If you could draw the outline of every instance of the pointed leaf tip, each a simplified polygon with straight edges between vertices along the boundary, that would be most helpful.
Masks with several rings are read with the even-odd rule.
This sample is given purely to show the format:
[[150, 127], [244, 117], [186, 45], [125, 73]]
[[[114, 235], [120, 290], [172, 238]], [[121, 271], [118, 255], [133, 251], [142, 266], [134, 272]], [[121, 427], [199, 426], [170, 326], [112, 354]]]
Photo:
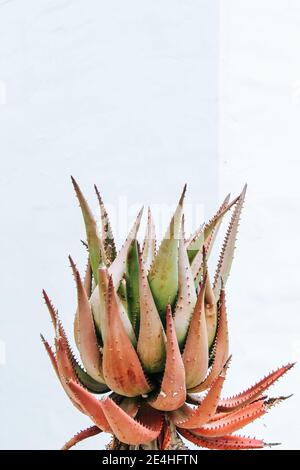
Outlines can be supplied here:
[[222, 247], [221, 252], [217, 266], [214, 282], [213, 289], [217, 300], [219, 297], [220, 291], [222, 284], [225, 286], [230, 273], [234, 255], [236, 238], [238, 230], [239, 223], [244, 202], [247, 187], [246, 185], [239, 196], [238, 196], [233, 213], [231, 217], [225, 237]]
[[91, 266], [93, 271], [93, 275], [97, 285], [98, 279], [98, 269], [100, 264], [103, 260], [107, 264], [104, 247], [100, 236], [98, 230], [96, 221], [90, 208], [79, 186], [73, 177], [72, 180], [75, 192], [79, 202], [85, 226], [89, 253]]
[[162, 241], [149, 273], [148, 277], [152, 293], [159, 312], [163, 322], [167, 305], [168, 303], [174, 305], [178, 290], [178, 245], [183, 207], [182, 206], [182, 202], [185, 190], [180, 199], [174, 214], [171, 219], [168, 229], [164, 238]]
[[102, 432], [97, 426], [93, 426], [81, 431], [75, 435], [68, 441], [66, 443], [61, 449], [62, 450], [68, 450], [80, 442], [88, 438], [96, 435]]
[[187, 184], [185, 182], [185, 185], [184, 185], [182, 193], [179, 200], [179, 203], [182, 207], [183, 203], [185, 196], [187, 188]]
[[103, 200], [98, 189], [95, 184], [94, 187], [99, 204], [102, 226], [102, 239], [107, 259], [110, 265], [113, 262], [117, 255], [116, 245], [115, 244], [111, 225], [108, 214], [105, 207]]
[[166, 361], [164, 373], [161, 384], [160, 391], [154, 400], [150, 400], [149, 403], [153, 408], [164, 411], [171, 411], [176, 409], [183, 405], [186, 398], [186, 394], [185, 371], [184, 366], [176, 336], [175, 328], [170, 304], [168, 305], [166, 311], [166, 333], [167, 337], [166, 356]]
[[183, 419], [179, 413], [175, 413], [173, 418], [173, 422], [178, 426], [182, 428], [191, 429], [197, 428], [205, 424], [215, 415], [218, 405], [221, 393], [229, 363], [229, 359], [220, 373], [205, 396], [197, 407], [193, 409], [188, 408], [183, 410], [185, 415]]

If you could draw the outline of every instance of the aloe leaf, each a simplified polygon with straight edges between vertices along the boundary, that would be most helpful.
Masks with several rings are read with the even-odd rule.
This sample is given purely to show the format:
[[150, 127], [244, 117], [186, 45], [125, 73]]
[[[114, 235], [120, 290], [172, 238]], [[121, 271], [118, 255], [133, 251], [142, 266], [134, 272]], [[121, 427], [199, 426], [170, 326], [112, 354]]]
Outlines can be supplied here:
[[146, 232], [144, 241], [143, 245], [142, 254], [144, 266], [146, 271], [148, 272], [154, 260], [156, 253], [156, 237], [154, 221], [152, 215], [150, 208], [148, 208], [148, 215]]
[[201, 238], [200, 235], [194, 246], [194, 249], [197, 245], [198, 252], [193, 251], [194, 256], [191, 264], [192, 266], [192, 270], [196, 286], [198, 286], [200, 281], [203, 274], [203, 247], [205, 248], [206, 256], [208, 260], [217, 235], [224, 216], [237, 202], [239, 199], [239, 197], [236, 198], [228, 205], [230, 195], [228, 195], [223, 202], [220, 207], [218, 211], [215, 215], [204, 227]]
[[[75, 357], [69, 343], [68, 339], [61, 322], [59, 319], [58, 314], [45, 291], [43, 291], [43, 296], [47, 306], [53, 325], [56, 335], [60, 337], [63, 344], [63, 349], [66, 354], [64, 357], [65, 365], [70, 371], [72, 367], [72, 373], [70, 372], [70, 376], [77, 379], [85, 388], [93, 393], [103, 393], [110, 390], [105, 383], [101, 383], [93, 379], [81, 366]], [[60, 379], [57, 360], [48, 343], [41, 334], [42, 340], [56, 372]]]
[[[89, 258], [87, 263], [84, 280], [83, 282], [84, 288], [88, 297], [89, 299], [92, 293], [92, 272], [89, 260]], [[79, 326], [78, 313], [78, 309], [77, 309], [75, 314], [74, 321], [74, 337], [77, 348], [79, 349]]]
[[151, 373], [161, 372], [164, 369], [166, 353], [166, 338], [163, 326], [152, 295], [143, 262], [141, 254], [139, 251], [139, 281], [140, 303], [140, 324], [137, 348], [137, 352], [146, 372]]
[[226, 213], [239, 201], [240, 197], [240, 196], [236, 197], [230, 204], [226, 205], [226, 202], [228, 198], [228, 196], [227, 196], [221, 206], [219, 210], [213, 218], [205, 225], [204, 230], [204, 238], [205, 242], [206, 242], [220, 222]]
[[176, 336], [176, 334], [170, 305], [168, 304], [166, 314], [166, 333], [167, 337], [166, 354], [166, 363], [164, 372], [159, 393], [157, 395], [153, 400], [149, 400], [149, 404], [155, 409], [163, 411], [172, 411], [182, 406], [186, 399], [186, 392], [185, 369]]
[[107, 325], [106, 327], [109, 334], [105, 334], [103, 352], [103, 370], [105, 381], [112, 390], [119, 394], [130, 397], [141, 395], [147, 393], [151, 390], [151, 386], [149, 385], [136, 352], [128, 337], [120, 317], [120, 309], [117, 299], [118, 297], [113, 285], [111, 276], [109, 280], [107, 302]]
[[164, 319], [167, 306], [169, 304], [173, 305], [177, 296], [178, 288], [178, 241], [183, 208], [183, 203], [186, 190], [186, 185], [185, 185], [176, 210], [171, 220], [167, 233], [160, 246], [149, 273], [148, 278], [152, 293], [162, 320]]
[[136, 239], [142, 216], [143, 212], [143, 207], [138, 214], [136, 219], [131, 229], [125, 242], [117, 256], [113, 262], [109, 267], [109, 273], [112, 277], [115, 288], [118, 290], [126, 270], [126, 263], [128, 252], [130, 248], [132, 241]]
[[72, 363], [73, 361], [73, 365], [74, 371], [80, 384], [82, 385], [89, 391], [96, 394], [101, 394], [109, 391], [109, 389], [106, 385], [95, 380], [83, 369], [77, 361], [73, 357]]
[[88, 438], [96, 435], [102, 432], [97, 426], [92, 426], [88, 428], [83, 430], [82, 430], [75, 434], [72, 438], [67, 441], [61, 449], [62, 450], [68, 450], [70, 449], [80, 442]]
[[[208, 260], [213, 247], [216, 239], [223, 220], [224, 215], [228, 212], [226, 211], [220, 219], [219, 219], [211, 233], [205, 241], [205, 245], [207, 260]], [[219, 212], [221, 213], [227, 209], [228, 207], [229, 202], [230, 198], [230, 194], [228, 194], [220, 207]], [[237, 199], [232, 203], [235, 204], [237, 200]], [[232, 207], [232, 204], [229, 206]]]
[[80, 188], [78, 184], [75, 179], [71, 177], [72, 181], [81, 209], [85, 225], [89, 254], [90, 262], [93, 273], [94, 278], [96, 285], [98, 282], [98, 269], [101, 261], [106, 261], [105, 257], [105, 253], [102, 241], [98, 231], [96, 221], [88, 204], [82, 193]]
[[[105, 339], [107, 328], [107, 300], [108, 296], [109, 274], [108, 270], [105, 266], [99, 269], [99, 279], [98, 288], [94, 290], [94, 291], [91, 297], [90, 302], [97, 331], [101, 336], [102, 341], [102, 345]], [[131, 342], [135, 346], [136, 344], [136, 337], [131, 323], [126, 312], [121, 300], [117, 294], [116, 297], [116, 302], [117, 302], [121, 320], [125, 330]]]
[[223, 245], [221, 251], [216, 271], [215, 276], [213, 287], [214, 293], [217, 300], [219, 299], [220, 292], [222, 283], [226, 285], [230, 272], [234, 255], [235, 245], [238, 229], [241, 213], [245, 198], [247, 187], [247, 185], [245, 185], [239, 197], [230, 221]]
[[188, 333], [183, 353], [183, 360], [185, 368], [187, 389], [199, 384], [205, 377], [208, 369], [208, 345], [206, 323], [204, 305], [204, 299], [206, 279], [202, 283], [189, 327]]
[[225, 199], [216, 213], [206, 224], [201, 226], [195, 233], [188, 243], [187, 249], [190, 263], [193, 263], [196, 256], [200, 251], [201, 256], [202, 249], [204, 244], [210, 244], [210, 237], [212, 237], [211, 243], [215, 241], [213, 235], [215, 231], [217, 232], [223, 218], [226, 213], [231, 209], [233, 205], [237, 202], [238, 198], [234, 199], [230, 204], [228, 204], [230, 196], [231, 195], [227, 195]]
[[127, 257], [126, 270], [126, 291], [127, 299], [128, 315], [135, 331], [138, 332], [139, 330], [140, 305], [139, 282], [139, 264], [138, 255], [137, 240], [133, 240], [129, 249]]
[[220, 294], [220, 299], [218, 303], [218, 308], [219, 316], [218, 321], [217, 332], [214, 347], [214, 355], [212, 365], [210, 370], [208, 374], [202, 382], [197, 385], [188, 387], [190, 393], [198, 393], [203, 391], [209, 388], [213, 384], [217, 377], [220, 373], [225, 364], [228, 359], [229, 353], [229, 343], [228, 328], [226, 307], [225, 300], [225, 292], [222, 287]]
[[101, 404], [104, 413], [111, 427], [113, 433], [119, 441], [131, 445], [138, 445], [148, 443], [156, 439], [160, 434], [162, 427], [162, 417], [160, 413], [143, 413], [143, 409], [146, 409], [145, 404], [141, 409], [136, 420], [130, 417], [124, 410], [108, 397]]
[[184, 240], [184, 217], [182, 217], [181, 232], [181, 237], [179, 241], [179, 250], [178, 271], [179, 275], [178, 284], [178, 297], [174, 314], [174, 321], [177, 339], [180, 347], [183, 348], [189, 326], [190, 321], [193, 313], [197, 298], [193, 277]]
[[113, 262], [117, 255], [116, 245], [115, 245], [113, 233], [110, 221], [104, 204], [102, 198], [96, 185], [94, 185], [95, 191], [99, 202], [101, 219], [102, 225], [102, 238], [105, 252], [110, 265]]
[[212, 288], [208, 272], [207, 273], [207, 278], [206, 285], [204, 303], [205, 301], [205, 314], [207, 331], [208, 339], [208, 347], [211, 348], [214, 342], [216, 334], [218, 321], [217, 304], [216, 299]]
[[77, 306], [78, 318], [78, 337], [79, 349], [82, 361], [89, 375], [95, 380], [103, 382], [102, 367], [102, 359], [98, 344], [92, 311], [87, 294], [78, 271], [71, 257], [69, 256], [71, 266], [76, 283], [78, 307]]

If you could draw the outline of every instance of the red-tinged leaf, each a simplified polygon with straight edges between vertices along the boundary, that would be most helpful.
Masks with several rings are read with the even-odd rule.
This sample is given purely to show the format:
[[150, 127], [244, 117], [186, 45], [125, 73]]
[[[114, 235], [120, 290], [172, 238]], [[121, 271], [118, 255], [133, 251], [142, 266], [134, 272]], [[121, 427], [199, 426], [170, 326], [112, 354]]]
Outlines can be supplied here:
[[205, 281], [204, 281], [201, 286], [190, 324], [186, 341], [183, 353], [183, 361], [186, 373], [186, 384], [188, 390], [203, 381], [207, 373], [208, 367], [208, 345], [206, 323], [204, 305]]
[[170, 420], [176, 425], [178, 423], [183, 422], [189, 418], [193, 412], [193, 408], [192, 408], [185, 403], [181, 406], [181, 407], [169, 413]]
[[240, 429], [262, 416], [266, 413], [269, 407], [263, 400], [260, 400], [248, 405], [241, 409], [228, 414], [220, 419], [206, 424], [198, 428], [193, 429], [193, 433], [199, 436], [212, 438], [215, 437], [221, 437], [227, 434], [230, 434]]
[[102, 359], [97, 341], [97, 340], [93, 317], [88, 297], [78, 271], [71, 257], [69, 257], [74, 277], [76, 282], [78, 306], [77, 310], [78, 312], [78, 335], [79, 349], [82, 361], [87, 372], [94, 380], [104, 382], [102, 371]]
[[221, 412], [217, 411], [213, 417], [209, 420], [209, 423], [220, 420], [221, 419], [227, 416], [229, 415], [227, 414], [231, 412]]
[[213, 344], [215, 338], [217, 327], [218, 318], [217, 311], [217, 304], [211, 284], [208, 272], [207, 273], [207, 279], [204, 299], [205, 305], [205, 314], [207, 331], [208, 339], [208, 346], [210, 349]]
[[55, 372], [57, 376], [60, 380], [59, 373], [56, 358], [54, 352], [53, 352], [51, 347], [47, 341], [45, 339], [42, 334], [40, 335], [43, 344], [49, 357]]
[[130, 341], [126, 332], [123, 324], [120, 319], [120, 315], [115, 291], [113, 285], [112, 279], [110, 276], [108, 292], [107, 317], [107, 326], [109, 333], [105, 338], [103, 350], [103, 371], [105, 380], [109, 387], [115, 392], [125, 396], [132, 397], [148, 393], [151, 389], [144, 374], [141, 364], [135, 350]]
[[265, 443], [261, 440], [253, 438], [244, 437], [236, 435], [227, 435], [217, 438], [213, 438], [209, 439], [202, 437], [197, 436], [191, 432], [187, 430], [180, 429], [179, 432], [182, 436], [191, 442], [200, 447], [216, 450], [246, 450], [259, 449], [264, 447]]
[[110, 433], [111, 429], [109, 424], [104, 414], [102, 409], [101, 402], [89, 392], [83, 388], [83, 387], [73, 380], [69, 380], [68, 384], [69, 388], [84, 411], [91, 419], [102, 431]]
[[156, 409], [166, 411], [172, 411], [182, 406], [185, 401], [186, 397], [185, 370], [176, 336], [172, 314], [170, 305], [168, 304], [166, 314], [166, 330], [167, 338], [166, 361], [165, 369], [161, 385], [160, 391], [157, 396], [153, 401], [149, 401], [149, 404]]
[[283, 375], [295, 365], [290, 363], [276, 370], [269, 374], [261, 380], [254, 385], [243, 392], [229, 398], [221, 399], [218, 406], [218, 411], [223, 411], [225, 412], [235, 410], [247, 404], [252, 402], [257, 399], [272, 385]]
[[68, 348], [64, 340], [61, 336], [57, 336], [55, 340], [56, 352], [56, 356], [59, 375], [61, 383], [67, 395], [70, 399], [74, 406], [81, 412], [85, 413], [79, 402], [73, 392], [70, 388], [69, 384], [70, 380], [77, 381], [77, 377], [73, 368], [73, 365], [70, 358]]
[[216, 411], [218, 404], [221, 392], [224, 382], [228, 365], [228, 362], [218, 377], [212, 385], [207, 394], [199, 406], [191, 411], [190, 415], [186, 419], [182, 420], [176, 420], [175, 423], [178, 426], [182, 428], [189, 429], [197, 428], [205, 424], [212, 418]]
[[81, 431], [75, 435], [63, 446], [61, 450], [68, 450], [73, 447], [80, 442], [90, 437], [97, 435], [102, 432], [97, 426], [93, 426]]
[[58, 312], [54, 308], [48, 296], [44, 290], [43, 292], [44, 298], [50, 314], [55, 332], [56, 336], [61, 338], [64, 345], [64, 348], [67, 354], [70, 366], [71, 366], [76, 377], [79, 382], [90, 391], [93, 393], [103, 393], [109, 390], [106, 385], [102, 382], [96, 381], [82, 368], [76, 359], [70, 347], [68, 340], [61, 322], [58, 316]]
[[50, 315], [51, 321], [52, 322], [55, 333], [56, 336], [60, 336], [64, 339], [66, 347], [70, 351], [69, 343], [61, 322], [58, 316], [58, 312], [54, 307], [50, 299], [45, 290], [43, 290], [43, 296]]
[[112, 400], [108, 398], [101, 402], [101, 404], [104, 413], [109, 423], [114, 435], [122, 442], [131, 445], [145, 444], [157, 438], [160, 433], [162, 426], [162, 418], [160, 414], [154, 410], [148, 411], [146, 407], [143, 407], [137, 417], [138, 421], [133, 419]]
[[141, 254], [138, 246], [139, 270], [139, 281], [140, 303], [140, 324], [137, 351], [140, 359], [146, 371], [150, 373], [160, 372], [164, 369], [166, 354], [166, 338], [163, 326], [156, 306], [152, 295], [143, 263]]
[[163, 424], [161, 432], [158, 439], [159, 446], [159, 450], [168, 450], [171, 444], [171, 436], [170, 427], [168, 423], [166, 417], [163, 422]]
[[45, 290], [43, 290], [42, 293], [43, 293], [43, 297], [47, 306], [54, 329], [56, 329], [56, 320], [57, 312], [54, 307]]
[[225, 292], [222, 288], [219, 302], [220, 308], [220, 312], [217, 332], [215, 346], [214, 358], [212, 366], [210, 371], [208, 375], [203, 382], [189, 390], [190, 393], [197, 393], [205, 390], [210, 387], [220, 373], [225, 364], [228, 359], [228, 352], [229, 348], [228, 343], [228, 330], [226, 310], [225, 299]]
[[140, 403], [138, 399], [129, 397], [122, 397], [122, 399], [119, 405], [130, 417], [134, 418], [137, 414], [140, 408]]
[[[85, 290], [88, 297], [89, 298], [91, 297], [92, 291], [92, 271], [89, 260], [88, 260], [85, 273], [83, 284]], [[78, 333], [79, 329], [78, 324], [78, 310], [76, 310], [74, 321], [74, 337], [77, 348], [79, 349], [79, 344]]]

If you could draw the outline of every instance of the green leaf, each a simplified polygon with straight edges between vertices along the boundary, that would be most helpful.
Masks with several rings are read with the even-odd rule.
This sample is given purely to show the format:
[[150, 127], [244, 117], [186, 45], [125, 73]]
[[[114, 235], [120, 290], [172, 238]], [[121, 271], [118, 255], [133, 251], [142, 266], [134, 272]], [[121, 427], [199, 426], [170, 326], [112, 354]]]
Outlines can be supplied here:
[[130, 248], [132, 241], [136, 239], [140, 224], [143, 212], [143, 207], [138, 214], [136, 219], [131, 229], [125, 242], [117, 256], [109, 268], [109, 273], [112, 277], [114, 285], [116, 290], [118, 290], [123, 277], [126, 270], [126, 263], [128, 252]]
[[139, 266], [138, 255], [137, 240], [133, 240], [127, 255], [126, 272], [125, 279], [126, 277], [126, 289], [127, 299], [128, 315], [136, 333], [139, 331], [140, 306], [139, 295]]
[[183, 207], [183, 202], [186, 190], [186, 185], [184, 188], [175, 212], [172, 218], [167, 232], [161, 244], [150, 271], [148, 278], [152, 293], [159, 312], [164, 322], [166, 309], [168, 304], [173, 305], [176, 299], [178, 288], [178, 243]]
[[151, 373], [156, 373], [164, 370], [166, 354], [166, 337], [163, 326], [152, 295], [143, 263], [142, 256], [138, 248], [139, 262], [139, 281], [140, 303], [140, 324], [137, 348], [137, 352], [146, 372]]
[[97, 226], [96, 221], [90, 209], [86, 200], [83, 195], [79, 186], [73, 177], [71, 177], [72, 182], [80, 205], [85, 225], [89, 254], [90, 262], [93, 273], [94, 278], [96, 285], [98, 282], [98, 269], [101, 261], [105, 261], [104, 249], [98, 230]]

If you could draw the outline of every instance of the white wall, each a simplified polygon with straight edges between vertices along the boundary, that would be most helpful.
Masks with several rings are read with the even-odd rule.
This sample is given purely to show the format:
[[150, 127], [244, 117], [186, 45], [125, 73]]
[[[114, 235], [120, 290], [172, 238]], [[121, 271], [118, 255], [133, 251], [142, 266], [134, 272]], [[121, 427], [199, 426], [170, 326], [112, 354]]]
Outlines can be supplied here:
[[[232, 361], [230, 390], [238, 389], [240, 384], [247, 384], [269, 370], [292, 360], [299, 361], [300, 351], [300, 298], [299, 281], [300, 277], [298, 244], [300, 227], [298, 221], [300, 197], [299, 181], [300, 135], [300, 66], [299, 43], [300, 5], [298, 1], [264, 0], [222, 0], [220, 13], [219, 126], [220, 187], [226, 189], [231, 188], [236, 191], [242, 182], [247, 181], [249, 187], [239, 235], [238, 247], [229, 287]], [[300, 429], [296, 411], [299, 398], [299, 367], [297, 365], [270, 393], [295, 394], [290, 400], [271, 410], [270, 415], [248, 428], [250, 432], [263, 437], [269, 442], [282, 442], [280, 449], [300, 448]]]
[[[0, 195], [2, 222], [1, 241], [0, 351], [5, 347], [5, 359], [0, 357], [0, 384], [1, 448], [57, 448], [75, 432], [89, 424], [70, 404], [60, 387], [39, 341], [39, 332], [52, 336], [51, 326], [41, 299], [41, 288], [46, 287], [58, 308], [70, 333], [75, 302], [74, 286], [66, 258], [70, 252], [83, 267], [85, 255], [79, 240], [83, 235], [82, 222], [69, 180], [70, 173], [76, 176], [89, 197], [93, 198], [92, 183], [98, 183], [107, 201], [116, 206], [120, 197], [127, 196], [129, 206], [148, 202], [173, 204], [184, 181], [189, 183], [188, 201], [195, 204], [203, 203], [207, 214], [219, 198], [230, 190], [235, 194], [247, 180], [249, 189], [241, 227], [237, 254], [228, 290], [233, 360], [226, 391], [234, 392], [249, 384], [273, 367], [297, 358], [300, 352], [297, 232], [299, 228], [296, 217], [299, 203], [298, 174], [300, 87], [300, 61], [298, 52], [300, 7], [296, 1], [212, 1], [139, 1], [53, 0], [0, 2], [0, 31], [5, 40], [0, 42]], [[246, 431], [272, 442], [284, 442], [283, 448], [299, 447], [295, 414], [297, 395]], [[299, 371], [295, 368], [274, 390], [274, 394], [298, 392]], [[81, 448], [100, 447], [110, 439], [94, 437]]]

